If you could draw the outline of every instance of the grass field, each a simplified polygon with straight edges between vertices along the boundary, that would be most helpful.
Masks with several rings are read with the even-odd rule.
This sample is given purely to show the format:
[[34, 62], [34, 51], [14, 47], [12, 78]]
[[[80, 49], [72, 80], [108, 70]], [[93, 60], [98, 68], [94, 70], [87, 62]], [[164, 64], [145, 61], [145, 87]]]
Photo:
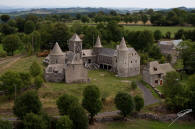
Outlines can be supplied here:
[[[101, 70], [96, 70], [98, 71], [89, 71], [89, 75], [90, 81], [89, 83], [81, 84], [75, 84], [55, 83], [46, 83], [45, 82], [44, 87], [40, 88], [38, 92], [45, 111], [46, 111], [51, 115], [57, 115], [58, 113], [56, 105], [56, 101], [59, 96], [65, 93], [75, 96], [81, 101], [82, 99], [82, 93], [84, 88], [88, 85], [97, 85], [99, 88], [101, 92], [101, 97], [106, 98], [102, 112], [103, 111], [109, 111], [116, 110], [114, 104], [113, 100], [117, 92], [121, 91], [130, 93], [133, 95], [138, 95], [136, 94], [142, 95], [141, 91], [137, 88], [136, 90], [131, 90], [131, 82], [132, 80], [136, 80], [140, 78], [140, 76], [135, 77], [131, 78], [119, 78], [115, 76], [115, 74], [110, 72]], [[22, 58], [8, 68], [1, 71], [0, 70], [0, 74], [2, 74], [7, 71], [12, 70], [10, 71], [21, 72], [28, 72], [31, 65], [34, 60], [36, 60], [40, 65], [41, 63], [43, 58], [38, 58], [35, 56], [29, 56], [31, 57], [26, 57]], [[3, 96], [0, 96], [0, 113], [1, 109], [6, 110], [11, 110], [13, 105], [13, 102], [11, 102], [5, 101], [5, 98], [1, 98]]]
[[183, 123], [185, 122], [181, 123], [177, 123], [169, 127], [168, 128], [169, 123], [159, 122], [155, 121], [141, 120], [134, 119], [129, 122], [115, 122], [105, 123], [101, 125], [100, 124], [98, 128], [95, 129], [194, 129], [195, 127], [195, 123], [189, 123], [191, 122]]
[[159, 30], [164, 34], [169, 31], [173, 34], [172, 35], [171, 34], [172, 38], [174, 33], [176, 33], [179, 29], [190, 30], [195, 29], [195, 27], [189, 27], [175, 26], [168, 27], [162, 26], [164, 27], [156, 26], [125, 26], [123, 27], [127, 30], [134, 31], [138, 31], [149, 30], [154, 32], [155, 30]]

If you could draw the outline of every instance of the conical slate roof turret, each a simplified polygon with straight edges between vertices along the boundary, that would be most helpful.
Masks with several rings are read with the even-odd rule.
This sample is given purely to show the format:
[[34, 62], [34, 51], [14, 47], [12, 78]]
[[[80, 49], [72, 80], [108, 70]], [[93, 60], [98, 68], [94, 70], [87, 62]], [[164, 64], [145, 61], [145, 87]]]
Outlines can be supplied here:
[[70, 39], [70, 41], [82, 42], [80, 41], [82, 41], [79, 36], [75, 33]]
[[94, 47], [98, 48], [103, 47], [101, 43], [99, 35], [98, 35], [95, 46]]
[[126, 47], [126, 43], [124, 37], [123, 37], [120, 44], [118, 49], [121, 50], [128, 50], [127, 45]]
[[61, 49], [58, 43], [56, 42], [53, 48], [50, 53], [50, 55], [64, 55], [64, 54]]

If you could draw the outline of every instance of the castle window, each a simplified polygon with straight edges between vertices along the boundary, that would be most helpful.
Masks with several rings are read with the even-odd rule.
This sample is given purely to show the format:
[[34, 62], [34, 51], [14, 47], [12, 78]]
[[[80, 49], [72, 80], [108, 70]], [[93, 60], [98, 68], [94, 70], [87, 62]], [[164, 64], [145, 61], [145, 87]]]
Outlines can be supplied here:
[[157, 71], [157, 68], [156, 67], [152, 68], [155, 70], [153, 71]]
[[133, 52], [132, 55], [133, 57]]
[[132, 64], [132, 61], [131, 62]]
[[52, 72], [52, 67], [49, 67], [48, 70], [48, 72]]
[[135, 63], [137, 63], [137, 60], [135, 60]]
[[136, 53], [135, 54], [136, 56]]

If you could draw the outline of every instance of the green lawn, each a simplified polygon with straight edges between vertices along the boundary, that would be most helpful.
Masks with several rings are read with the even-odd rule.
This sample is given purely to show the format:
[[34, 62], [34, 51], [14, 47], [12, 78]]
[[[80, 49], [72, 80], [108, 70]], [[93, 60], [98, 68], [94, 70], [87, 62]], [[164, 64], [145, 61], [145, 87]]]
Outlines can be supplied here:
[[164, 34], [169, 31], [172, 33], [172, 38], [173, 36], [173, 34], [178, 31], [179, 29], [190, 30], [195, 29], [195, 27], [187, 27], [175, 26], [167, 27], [153, 26], [125, 26], [123, 27], [127, 30], [134, 31], [139, 31], [148, 30], [152, 31], [159, 30]]
[[169, 123], [159, 122], [155, 121], [141, 120], [133, 120], [129, 122], [118, 122], [106, 123], [104, 124], [102, 129], [194, 129], [195, 127], [195, 123], [177, 123], [169, 127], [168, 128]]
[[[106, 71], [100, 70], [96, 70], [98, 71], [89, 71], [89, 75], [90, 81], [89, 83], [79, 84], [75, 84], [55, 83], [46, 83], [45, 82], [44, 87], [40, 88], [38, 92], [42, 103], [43, 103], [44, 110], [45, 110], [51, 115], [55, 115], [59, 112], [57, 112], [56, 101], [59, 96], [65, 93], [75, 96], [81, 101], [82, 99], [82, 93], [84, 88], [88, 85], [97, 85], [99, 88], [101, 92], [101, 97], [107, 98], [106, 99], [105, 103], [104, 101], [104, 106], [102, 111], [111, 111], [116, 110], [114, 103], [114, 98], [117, 92], [121, 91], [126, 92], [127, 92], [133, 95], [138, 95], [136, 94], [142, 95], [142, 93], [138, 88], [135, 90], [131, 90], [131, 82], [132, 80], [136, 80], [140, 78], [140, 76], [128, 78], [120, 78], [116, 77], [114, 73]], [[13, 64], [8, 68], [4, 69], [0, 71], [0, 75], [9, 70], [17, 72], [28, 72], [31, 65], [34, 60], [35, 60], [40, 64], [42, 65], [42, 62], [43, 58], [38, 58], [35, 56], [32, 56], [28, 57], [24, 57], [19, 60]], [[3, 107], [3, 109], [11, 109], [12, 107], [12, 103], [14, 102], [5, 102], [4, 100], [3, 105], [0, 100], [0, 111]]]

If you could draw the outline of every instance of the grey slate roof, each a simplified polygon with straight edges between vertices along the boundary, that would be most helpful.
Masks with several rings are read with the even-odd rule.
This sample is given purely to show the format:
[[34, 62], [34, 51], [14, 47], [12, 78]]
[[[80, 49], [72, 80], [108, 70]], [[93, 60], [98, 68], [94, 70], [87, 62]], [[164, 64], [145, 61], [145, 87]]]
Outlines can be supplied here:
[[64, 55], [64, 54], [61, 49], [58, 43], [56, 41], [56, 43], [50, 53], [50, 55]]
[[99, 52], [99, 55], [109, 56], [113, 57], [111, 56], [115, 56], [116, 52], [116, 50], [109, 48], [101, 48]]
[[70, 41], [82, 42], [80, 41], [82, 41], [79, 36], [75, 33], [70, 39]]

